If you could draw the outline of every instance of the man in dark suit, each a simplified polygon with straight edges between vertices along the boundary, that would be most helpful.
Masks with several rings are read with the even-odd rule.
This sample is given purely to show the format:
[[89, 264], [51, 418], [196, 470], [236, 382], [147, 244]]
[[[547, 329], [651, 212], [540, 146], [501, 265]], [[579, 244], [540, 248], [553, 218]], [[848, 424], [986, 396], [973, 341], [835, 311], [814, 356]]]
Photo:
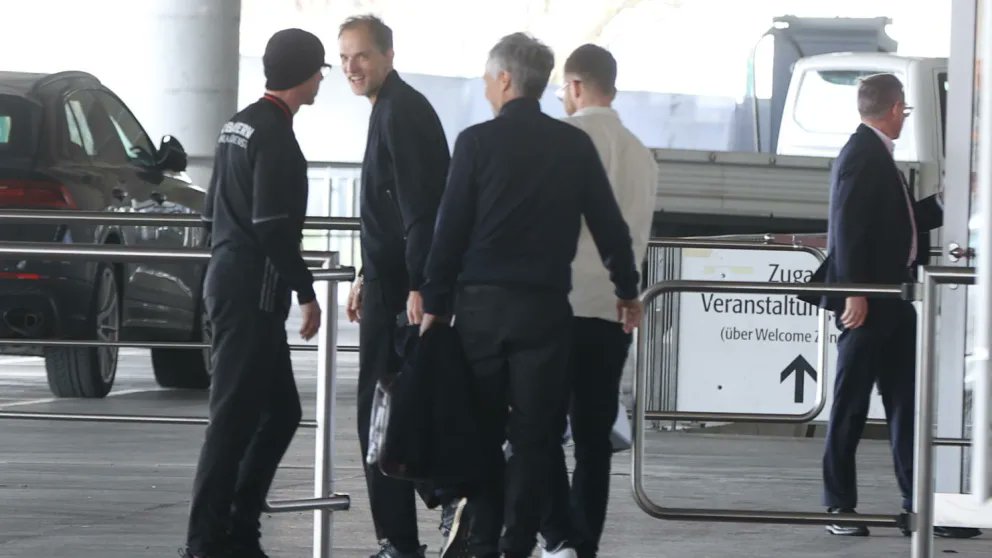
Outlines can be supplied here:
[[[629, 334], [643, 313], [638, 299], [638, 274], [630, 235], [593, 142], [582, 130], [542, 114], [539, 103], [555, 61], [550, 49], [532, 37], [519, 33], [504, 37], [491, 51], [485, 74], [486, 94], [497, 117], [462, 131], [456, 142], [425, 273], [423, 330], [452, 314], [476, 383], [486, 464], [485, 481], [469, 498], [471, 556], [486, 558], [502, 555], [511, 558], [531, 556], [545, 503], [552, 497], [549, 480], [557, 477], [551, 447], [559, 443], [569, 387], [568, 366], [572, 313], [568, 297], [582, 218], [587, 224], [615, 288], [617, 316]], [[501, 446], [507, 438], [513, 446], [513, 455], [505, 462]], [[552, 556], [575, 557], [574, 549], [560, 548]]]
[[[824, 267], [826, 283], [858, 283], [897, 284], [914, 280], [916, 266], [926, 261], [929, 245], [920, 241], [923, 233], [942, 225], [942, 208], [937, 194], [916, 202], [893, 158], [894, 145], [912, 108], [906, 105], [902, 83], [892, 74], [879, 74], [862, 79], [858, 89], [858, 108], [862, 122], [838, 156], [833, 166], [828, 234], [829, 255]], [[853, 513], [857, 504], [855, 456], [867, 417], [872, 388], [876, 383], [884, 404], [898, 484], [906, 511], [912, 508], [916, 339], [916, 311], [909, 301], [858, 297], [824, 299], [823, 305], [837, 314], [837, 326], [843, 330], [838, 340], [837, 374], [823, 463], [825, 505], [831, 513]], [[827, 525], [829, 533], [845, 536], [868, 536], [867, 526]], [[940, 527], [934, 530], [937, 536], [962, 537], [978, 535], [977, 530]]]

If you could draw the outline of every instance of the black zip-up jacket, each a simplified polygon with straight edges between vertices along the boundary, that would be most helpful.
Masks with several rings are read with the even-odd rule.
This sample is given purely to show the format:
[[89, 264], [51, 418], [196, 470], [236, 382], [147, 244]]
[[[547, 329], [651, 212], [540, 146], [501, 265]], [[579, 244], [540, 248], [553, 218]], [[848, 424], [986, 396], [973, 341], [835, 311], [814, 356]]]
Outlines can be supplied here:
[[381, 279], [393, 289], [419, 290], [423, 282], [423, 269], [429, 252], [435, 219], [443, 190], [450, 157], [446, 138], [438, 116], [426, 98], [401, 79], [393, 70], [385, 80], [371, 112], [366, 149], [362, 166], [362, 188], [360, 202], [363, 256], [363, 275], [366, 280]]
[[457, 139], [427, 267], [427, 282], [422, 290], [425, 312], [437, 315], [451, 314], [456, 284], [493, 284], [569, 293], [571, 286], [571, 265], [576, 252], [582, 217], [586, 222], [620, 299], [634, 299], [638, 293], [638, 276], [629, 229], [620, 212], [593, 141], [582, 130], [543, 114], [537, 99], [521, 98], [506, 103], [496, 118], [464, 130]]
[[270, 312], [287, 312], [290, 305], [290, 291], [296, 291], [301, 304], [314, 300], [313, 278], [302, 257], [300, 247], [308, 197], [307, 165], [292, 128], [293, 116], [288, 106], [278, 98], [267, 95], [237, 114], [222, 128], [215, 154], [214, 169], [205, 203], [203, 218], [211, 233], [211, 259], [208, 266], [204, 288], [205, 295], [221, 298], [236, 298], [257, 301], [259, 309]]

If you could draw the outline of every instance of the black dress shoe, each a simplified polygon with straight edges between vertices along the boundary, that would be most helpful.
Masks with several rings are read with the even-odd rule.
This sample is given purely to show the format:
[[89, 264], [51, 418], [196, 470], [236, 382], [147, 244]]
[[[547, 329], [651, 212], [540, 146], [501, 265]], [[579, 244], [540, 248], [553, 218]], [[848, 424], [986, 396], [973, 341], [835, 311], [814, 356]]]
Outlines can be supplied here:
[[[830, 524], [826, 526], [827, 532], [836, 536], [863, 537], [869, 536], [870, 532], [866, 526], [857, 524]], [[855, 509], [849, 509], [829, 508], [827, 511], [832, 514], [856, 514]]]
[[[935, 537], [954, 539], [968, 539], [980, 536], [982, 533], [978, 528], [962, 527], [933, 526], [933, 533]], [[908, 521], [904, 521], [900, 526], [900, 530], [904, 536], [909, 537], [913, 534], [908, 525]], [[908, 518], [911, 512], [904, 510], [902, 518]]]
[[934, 526], [934, 536], [943, 538], [958, 539], [968, 539], [977, 537], [982, 534], [980, 530], [976, 528], [961, 527]]

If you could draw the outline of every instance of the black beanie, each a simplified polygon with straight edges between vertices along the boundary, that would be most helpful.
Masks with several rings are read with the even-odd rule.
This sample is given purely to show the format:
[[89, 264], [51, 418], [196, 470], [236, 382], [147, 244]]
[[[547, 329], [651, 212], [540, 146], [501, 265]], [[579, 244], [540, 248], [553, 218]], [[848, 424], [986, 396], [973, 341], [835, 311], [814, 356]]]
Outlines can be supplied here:
[[279, 31], [273, 35], [267, 43], [263, 57], [263, 64], [267, 90], [280, 91], [290, 89], [305, 82], [324, 66], [330, 67], [324, 62], [325, 52], [324, 48], [318, 37], [301, 29], [292, 28]]

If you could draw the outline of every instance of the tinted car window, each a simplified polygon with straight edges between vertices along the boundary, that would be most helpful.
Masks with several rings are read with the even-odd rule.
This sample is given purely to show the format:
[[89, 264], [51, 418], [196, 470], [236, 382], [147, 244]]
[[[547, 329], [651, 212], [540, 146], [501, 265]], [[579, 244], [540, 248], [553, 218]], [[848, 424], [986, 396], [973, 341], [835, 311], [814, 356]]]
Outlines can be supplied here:
[[0, 97], [0, 160], [10, 160], [16, 158], [31, 157], [37, 148], [37, 132], [36, 113], [38, 109], [25, 100], [14, 97]]
[[95, 155], [95, 148], [92, 136], [86, 116], [86, 110], [83, 105], [84, 99], [78, 97], [68, 100], [64, 106], [68, 146], [67, 153], [74, 159], [85, 159], [89, 156]]
[[106, 112], [113, 128], [124, 148], [125, 154], [130, 161], [146, 166], [153, 166], [155, 162], [155, 148], [150, 139], [137, 120], [123, 103], [108, 93], [101, 91], [95, 91], [94, 94]]
[[80, 147], [92, 160], [114, 165], [124, 164], [128, 161], [124, 147], [106, 111], [90, 91], [77, 91], [67, 98], [65, 104], [68, 137], [70, 150], [73, 145]]

